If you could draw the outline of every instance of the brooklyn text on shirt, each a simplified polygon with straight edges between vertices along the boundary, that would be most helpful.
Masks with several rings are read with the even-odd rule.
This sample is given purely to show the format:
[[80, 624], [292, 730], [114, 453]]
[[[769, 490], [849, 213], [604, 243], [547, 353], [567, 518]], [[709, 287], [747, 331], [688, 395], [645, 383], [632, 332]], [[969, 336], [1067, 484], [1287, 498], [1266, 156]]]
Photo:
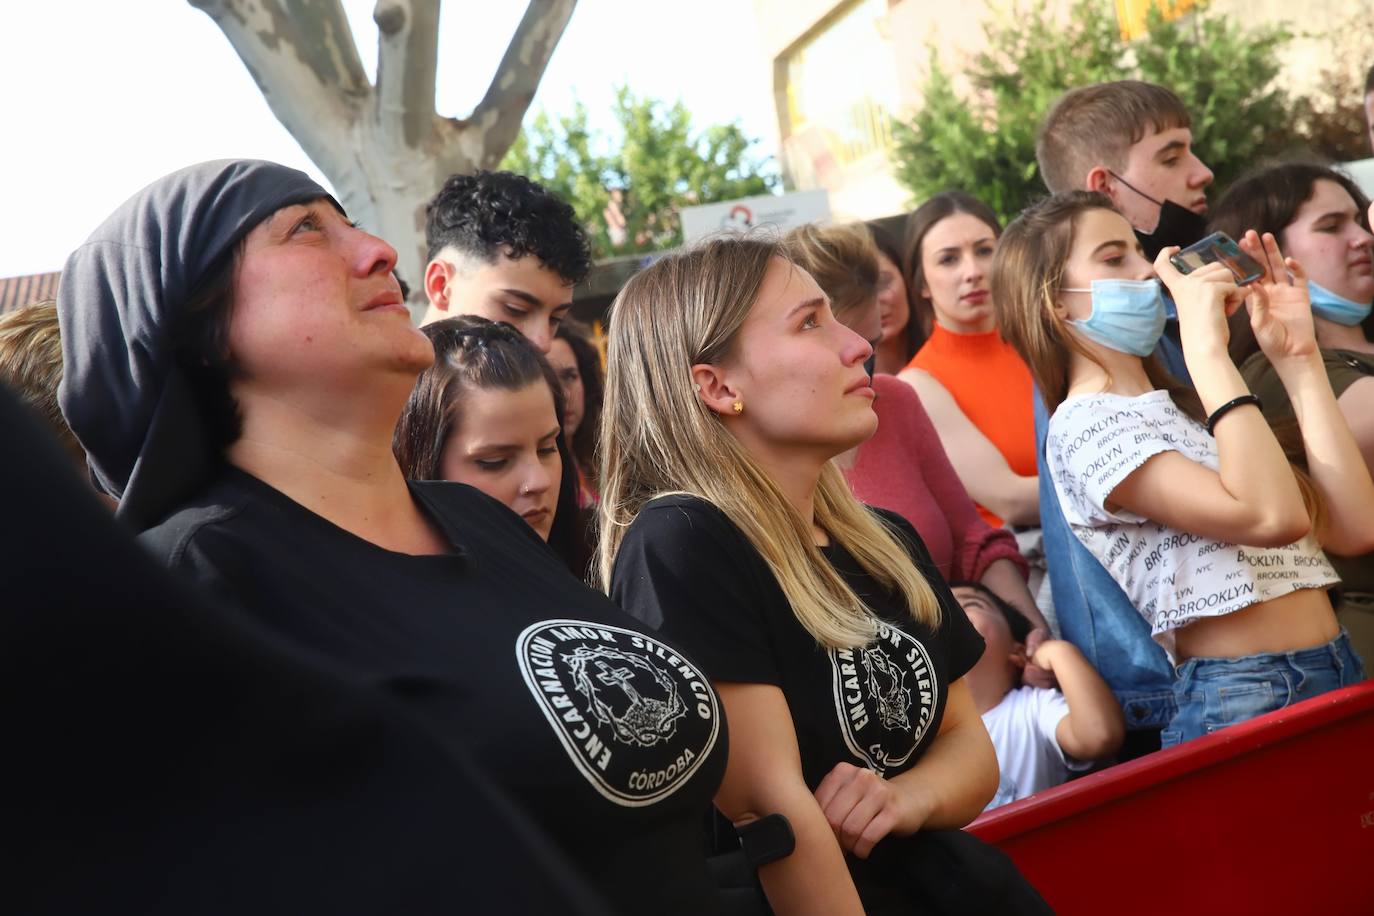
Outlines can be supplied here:
[[[1090, 425], [1075, 432], [1071, 439], [1063, 444], [1063, 457], [1065, 461], [1071, 460], [1078, 451], [1086, 446], [1091, 445], [1099, 452], [1119, 437], [1130, 431], [1131, 426], [1122, 426], [1124, 421], [1142, 422], [1143, 418], [1133, 412], [1122, 411], [1097, 419]], [[1093, 472], [1088, 470], [1084, 476], [1091, 476]]]
[[516, 656], [523, 678], [575, 766], [604, 797], [623, 806], [636, 807], [657, 803], [685, 784], [713, 748], [719, 732], [720, 716], [717, 698], [699, 670], [668, 647], [649, 636], [607, 624], [559, 618], [530, 625], [516, 639]]
[[878, 774], [904, 766], [911, 758], [931, 724], [936, 706], [937, 680], [933, 664], [923, 643], [901, 629], [880, 624], [878, 637], [871, 645], [858, 649], [829, 649], [836, 710], [846, 747]]

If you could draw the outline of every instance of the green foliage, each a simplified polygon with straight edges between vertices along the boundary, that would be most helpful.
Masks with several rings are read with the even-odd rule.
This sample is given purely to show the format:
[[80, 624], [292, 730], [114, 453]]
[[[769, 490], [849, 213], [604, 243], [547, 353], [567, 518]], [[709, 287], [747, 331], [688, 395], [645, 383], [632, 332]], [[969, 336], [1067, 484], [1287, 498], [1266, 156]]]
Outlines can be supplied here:
[[617, 89], [613, 111], [621, 135], [614, 139], [589, 128], [586, 108], [579, 102], [570, 115], [553, 118], [541, 110], [526, 127], [501, 164], [503, 168], [530, 176], [569, 201], [588, 231], [596, 257], [645, 252], [681, 244], [680, 212], [681, 207], [772, 192], [777, 181], [751, 153], [753, 143], [736, 124], [714, 125], [697, 130], [685, 105], [637, 97], [624, 85]]
[[1295, 99], [1297, 131], [1305, 138], [1310, 150], [1320, 158], [1341, 162], [1362, 159], [1371, 156], [1364, 109], [1366, 71], [1374, 59], [1374, 35], [1369, 28], [1368, 11], [1356, 10], [1347, 19], [1330, 24], [1329, 28], [1300, 36], [1310, 45], [1320, 49], [1324, 62], [1316, 81], [1315, 91]]
[[1101, 0], [1076, 0], [1065, 18], [1056, 17], [1045, 0], [1018, 3], [984, 25], [989, 50], [976, 56], [963, 72], [970, 86], [963, 92], [932, 51], [930, 72], [922, 90], [923, 106], [908, 125], [896, 125], [895, 174], [918, 201], [948, 188], [961, 188], [985, 200], [1004, 220], [1015, 216], [1026, 204], [1046, 194], [1034, 156], [1035, 132], [1052, 103], [1068, 89], [1103, 81], [1137, 78], [1167, 86], [1177, 93], [1191, 113], [1195, 150], [1215, 173], [1219, 190], [1246, 168], [1291, 146], [1296, 105], [1275, 82], [1280, 70], [1277, 53], [1292, 37], [1279, 26], [1245, 28], [1226, 18], [1197, 14], [1166, 22], [1157, 10], [1151, 13], [1147, 35], [1131, 43], [1122, 39], [1112, 5]]

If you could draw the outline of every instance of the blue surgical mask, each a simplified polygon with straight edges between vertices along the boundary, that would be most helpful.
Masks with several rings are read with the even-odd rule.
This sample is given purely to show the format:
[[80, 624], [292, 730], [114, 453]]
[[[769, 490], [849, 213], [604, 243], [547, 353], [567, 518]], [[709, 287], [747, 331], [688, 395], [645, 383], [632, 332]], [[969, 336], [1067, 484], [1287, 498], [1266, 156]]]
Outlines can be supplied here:
[[1065, 288], [1063, 292], [1091, 292], [1092, 310], [1089, 318], [1069, 321], [1083, 336], [1103, 346], [1140, 357], [1146, 357], [1153, 352], [1163, 332], [1166, 321], [1165, 309], [1160, 282], [1156, 279], [1143, 280], [1100, 279], [1091, 281], [1091, 289]]
[[1341, 296], [1321, 286], [1314, 281], [1308, 280], [1312, 312], [1316, 316], [1344, 326], [1354, 326], [1360, 324], [1371, 312], [1371, 303], [1361, 304]]

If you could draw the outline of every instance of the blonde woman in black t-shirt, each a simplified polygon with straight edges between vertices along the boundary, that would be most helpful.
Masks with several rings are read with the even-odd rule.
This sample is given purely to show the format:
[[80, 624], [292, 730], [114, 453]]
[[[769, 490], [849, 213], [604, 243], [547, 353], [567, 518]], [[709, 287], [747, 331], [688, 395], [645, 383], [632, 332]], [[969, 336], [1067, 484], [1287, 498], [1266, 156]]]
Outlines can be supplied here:
[[903, 837], [936, 827], [961, 827], [976, 816], [997, 788], [994, 752], [962, 678], [984, 648], [932, 566], [915, 530], [898, 516], [868, 509], [855, 501], [832, 458], [872, 436], [877, 424], [865, 362], [873, 350], [865, 340], [835, 320], [823, 291], [771, 241], [727, 236], [658, 260], [627, 283], [612, 307], [601, 445], [600, 576], [619, 604], [691, 651], [716, 686], [731, 721], [731, 750], [716, 807], [738, 825], [772, 814], [784, 814], [796, 835], [795, 852], [758, 870], [771, 906], [778, 915], [910, 912], [920, 864], [905, 858]]

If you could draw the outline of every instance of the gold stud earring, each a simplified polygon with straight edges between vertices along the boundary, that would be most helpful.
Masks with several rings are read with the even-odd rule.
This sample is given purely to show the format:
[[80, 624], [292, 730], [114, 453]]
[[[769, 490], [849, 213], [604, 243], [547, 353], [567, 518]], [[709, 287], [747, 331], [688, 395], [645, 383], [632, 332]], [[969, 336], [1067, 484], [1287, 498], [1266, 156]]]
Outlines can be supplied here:
[[738, 415], [742, 413], [744, 409], [744, 405], [741, 401], [737, 401], [733, 403], [733, 409], [734, 413]]

